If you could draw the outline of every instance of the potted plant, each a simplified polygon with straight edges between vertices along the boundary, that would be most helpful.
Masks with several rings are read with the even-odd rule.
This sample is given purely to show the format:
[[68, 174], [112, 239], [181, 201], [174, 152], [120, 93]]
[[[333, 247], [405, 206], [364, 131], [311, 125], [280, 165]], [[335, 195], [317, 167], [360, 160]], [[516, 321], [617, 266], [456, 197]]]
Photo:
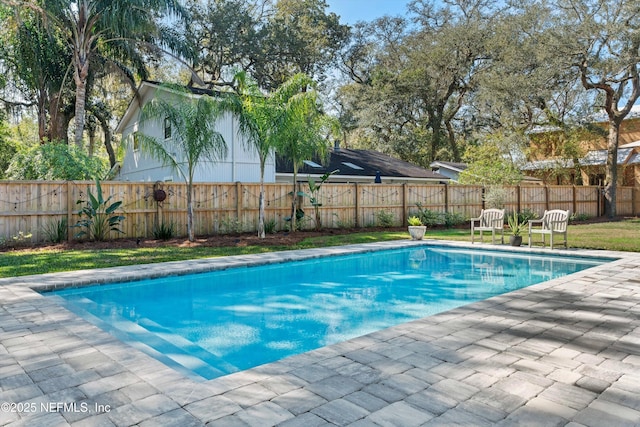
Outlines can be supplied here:
[[515, 210], [512, 215], [508, 216], [507, 221], [512, 234], [510, 237], [510, 244], [513, 246], [520, 246], [522, 243], [522, 233], [525, 228], [526, 222], [524, 221], [521, 222], [518, 214]]
[[426, 231], [426, 226], [422, 224], [422, 222], [419, 217], [414, 216], [408, 217], [408, 225], [409, 223], [408, 230], [411, 236], [412, 240], [422, 240], [423, 237]]

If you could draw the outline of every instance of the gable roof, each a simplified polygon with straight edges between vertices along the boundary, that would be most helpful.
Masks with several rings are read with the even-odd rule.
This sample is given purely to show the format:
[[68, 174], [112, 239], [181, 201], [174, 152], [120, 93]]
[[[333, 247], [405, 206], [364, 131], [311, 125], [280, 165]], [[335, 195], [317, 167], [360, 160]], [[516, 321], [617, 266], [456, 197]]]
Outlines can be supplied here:
[[[528, 162], [522, 168], [522, 170], [532, 171], [536, 170], [549, 169], [558, 167], [563, 168], [574, 168], [574, 161], [570, 159], [547, 159]], [[583, 157], [577, 160], [581, 166], [605, 166], [607, 158], [607, 150], [591, 150]], [[621, 147], [627, 147], [618, 149], [617, 158], [618, 165], [630, 164], [634, 164], [638, 162], [638, 154], [635, 153], [632, 144], [627, 144]]]
[[457, 172], [461, 172], [467, 169], [467, 164], [465, 163], [457, 162], [439, 161], [435, 161], [430, 164], [431, 169], [432, 168], [442, 168], [451, 170]]
[[[304, 175], [321, 175], [339, 169], [337, 176], [375, 177], [379, 170], [381, 177], [398, 178], [415, 178], [447, 181], [449, 178], [416, 165], [392, 157], [376, 151], [337, 148], [330, 151], [329, 161], [323, 165], [318, 162], [307, 161], [298, 173]], [[293, 167], [291, 162], [278, 156], [276, 160], [276, 173], [287, 174], [293, 174]]]
[[[122, 133], [123, 130], [132, 119], [137, 117], [140, 107], [139, 102], [144, 99], [150, 91], [161, 89], [164, 84], [160, 82], [147, 80], [143, 80], [137, 88], [135, 96], [133, 96], [126, 110], [118, 124], [115, 130], [116, 134]], [[181, 86], [195, 96], [201, 96], [205, 95], [212, 96], [221, 96], [223, 92], [207, 89], [188, 86]]]

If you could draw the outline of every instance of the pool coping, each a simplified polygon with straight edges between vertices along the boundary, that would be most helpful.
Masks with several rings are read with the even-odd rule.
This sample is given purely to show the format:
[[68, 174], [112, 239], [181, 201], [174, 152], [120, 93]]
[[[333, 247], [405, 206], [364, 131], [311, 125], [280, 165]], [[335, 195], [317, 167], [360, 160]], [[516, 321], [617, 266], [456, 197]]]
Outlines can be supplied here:
[[[507, 424], [545, 419], [594, 425], [640, 416], [640, 358], [636, 348], [640, 343], [640, 254], [608, 251], [529, 249], [495, 245], [427, 240], [418, 242], [400, 241], [210, 259], [0, 279], [0, 332], [0, 354], [7, 356], [0, 364], [0, 402], [91, 402], [111, 405], [109, 412], [40, 411], [36, 413], [0, 412], [0, 425], [38, 421], [85, 425], [106, 421], [111, 425], [224, 424], [265, 425], [346, 425], [359, 422], [380, 425], [404, 419], [409, 424], [446, 425], [456, 418], [478, 425]], [[208, 381], [195, 381], [117, 340], [36, 292], [92, 283], [109, 283], [176, 274], [177, 266], [184, 266], [187, 273], [319, 257], [434, 244], [440, 246], [586, 257], [618, 258], [610, 263], [445, 312], [255, 368]], [[579, 352], [572, 341], [562, 342], [558, 348], [548, 349], [534, 339], [542, 321], [532, 313], [529, 319], [517, 310], [553, 302], [544, 294], [558, 290], [586, 301], [597, 298], [599, 318], [630, 315], [625, 336], [617, 337], [614, 350], [582, 348]], [[503, 342], [469, 336], [469, 330], [493, 317], [500, 317], [507, 331], [518, 325], [522, 340]], [[584, 313], [568, 299], [558, 308], [575, 311], [576, 329], [584, 329], [594, 313]], [[490, 355], [491, 368], [469, 368], [471, 361]], [[615, 331], [600, 326], [591, 340], [610, 336]], [[553, 370], [539, 360], [551, 358]], [[615, 312], [624, 301], [626, 314]], [[518, 314], [512, 320], [509, 308]]]
[[380, 242], [272, 252], [259, 254], [239, 255], [168, 262], [71, 271], [0, 279], [0, 286], [8, 284], [22, 284], [38, 292], [48, 292], [62, 289], [127, 282], [165, 277], [204, 273], [222, 270], [306, 260], [334, 256], [365, 253], [384, 250], [428, 246], [440, 246], [466, 248], [482, 250], [560, 256], [571, 256], [618, 259], [625, 252], [605, 251], [590, 251], [574, 249], [548, 250], [550, 249], [481, 244], [470, 245], [465, 242], [446, 241], [431, 239], [418, 240], [420, 241], [406, 240]]

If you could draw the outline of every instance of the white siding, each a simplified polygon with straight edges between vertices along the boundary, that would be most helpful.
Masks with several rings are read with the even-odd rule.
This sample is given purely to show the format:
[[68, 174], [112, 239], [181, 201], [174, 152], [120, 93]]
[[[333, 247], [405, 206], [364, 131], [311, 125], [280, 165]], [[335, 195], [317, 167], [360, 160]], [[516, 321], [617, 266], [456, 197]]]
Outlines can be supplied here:
[[[260, 176], [259, 157], [254, 151], [244, 145], [244, 136], [238, 134], [238, 121], [228, 113], [218, 121], [217, 128], [223, 137], [227, 145], [227, 156], [216, 163], [206, 159], [198, 165], [194, 174], [194, 182], [259, 182]], [[133, 101], [129, 108], [137, 111], [129, 111], [125, 117], [131, 118], [129, 123], [121, 123], [122, 135], [122, 140], [126, 145], [126, 151], [119, 174], [115, 179], [129, 181], [162, 181], [170, 179], [174, 181], [183, 181], [182, 177], [170, 167], [162, 166], [161, 162], [138, 150], [134, 151], [133, 142], [133, 134], [137, 131], [162, 141], [164, 136], [163, 120], [147, 123], [143, 128], [138, 125], [139, 107]], [[265, 165], [265, 182], [275, 182], [275, 160], [272, 155]], [[143, 104], [149, 101], [156, 91], [152, 90], [141, 91]], [[173, 141], [167, 139], [167, 144]]]

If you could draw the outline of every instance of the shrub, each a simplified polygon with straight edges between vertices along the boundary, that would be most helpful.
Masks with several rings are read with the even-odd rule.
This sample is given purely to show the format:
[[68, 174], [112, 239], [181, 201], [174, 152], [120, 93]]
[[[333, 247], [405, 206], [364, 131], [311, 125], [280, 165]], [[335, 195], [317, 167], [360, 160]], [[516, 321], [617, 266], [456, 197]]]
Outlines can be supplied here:
[[421, 219], [416, 216], [410, 216], [408, 219], [408, 225], [411, 226], [421, 226], [423, 225]]
[[275, 219], [271, 219], [264, 222], [264, 227], [265, 233], [270, 234], [274, 234], [276, 231], [276, 221]]
[[579, 221], [585, 221], [589, 219], [591, 217], [587, 214], [583, 213], [575, 213], [571, 215], [570, 219], [572, 222]]
[[376, 214], [377, 220], [377, 224], [382, 227], [392, 227], [394, 224], [394, 215], [392, 212], [386, 211], [380, 211]]
[[485, 204], [487, 208], [493, 208], [500, 209], [504, 208], [505, 202], [508, 197], [508, 193], [504, 188], [496, 186], [491, 186], [486, 189], [484, 194], [484, 198]]
[[54, 243], [61, 243], [67, 239], [68, 229], [68, 222], [66, 217], [56, 220], [51, 220], [46, 224], [42, 228], [42, 232], [44, 236], [45, 240]]
[[[221, 221], [221, 229], [222, 233], [233, 234], [238, 234], [242, 232], [243, 227], [241, 221], [237, 218], [228, 217], [230, 218], [225, 219]], [[266, 224], [265, 226], [265, 233], [266, 231]]]
[[25, 233], [20, 231], [15, 235], [8, 238], [0, 238], [0, 246], [13, 247], [25, 245], [31, 243], [32, 233]]
[[172, 221], [167, 222], [169, 223], [163, 221], [159, 224], [154, 226], [153, 230], [153, 234], [155, 239], [164, 240], [169, 240], [176, 235], [176, 224]]
[[416, 216], [420, 219], [422, 223], [428, 227], [432, 227], [438, 225], [442, 225], [444, 222], [443, 214], [439, 212], [433, 211], [422, 207], [421, 203], [417, 203], [418, 212]]
[[446, 228], [451, 228], [465, 223], [466, 219], [464, 215], [460, 213], [452, 212], [446, 212], [444, 215], [444, 224]]
[[518, 215], [519, 221], [525, 223], [526, 223], [530, 220], [539, 218], [538, 217], [538, 215], [530, 209], [528, 208], [524, 208]]
[[124, 234], [119, 228], [120, 224], [126, 217], [113, 213], [121, 206], [122, 201], [110, 203], [112, 196], [104, 200], [100, 182], [96, 181], [96, 193], [95, 197], [89, 190], [88, 195], [89, 200], [78, 200], [76, 204], [86, 204], [79, 212], [80, 217], [87, 217], [78, 221], [73, 227], [81, 227], [85, 229], [75, 235], [76, 238], [87, 237], [94, 240], [101, 241], [105, 241], [110, 231]]

